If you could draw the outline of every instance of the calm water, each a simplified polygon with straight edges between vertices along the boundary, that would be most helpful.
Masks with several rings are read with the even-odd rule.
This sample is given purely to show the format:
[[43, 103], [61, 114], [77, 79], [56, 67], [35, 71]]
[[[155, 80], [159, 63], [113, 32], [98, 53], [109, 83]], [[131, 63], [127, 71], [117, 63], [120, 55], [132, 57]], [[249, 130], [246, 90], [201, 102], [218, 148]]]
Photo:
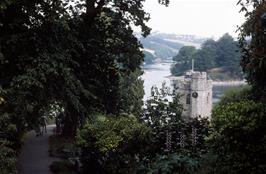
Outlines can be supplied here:
[[[145, 92], [144, 101], [150, 96], [151, 87], [154, 85], [155, 85], [160, 88], [161, 84], [164, 82], [166, 82], [167, 86], [170, 86], [170, 80], [166, 77], [172, 74], [170, 72], [171, 63], [158, 63], [156, 64], [144, 66], [144, 75], [143, 73], [142, 78], [144, 81], [144, 88]], [[224, 92], [233, 88], [236, 88], [236, 86], [214, 86], [213, 89], [213, 103], [217, 103], [222, 95], [224, 94]]]

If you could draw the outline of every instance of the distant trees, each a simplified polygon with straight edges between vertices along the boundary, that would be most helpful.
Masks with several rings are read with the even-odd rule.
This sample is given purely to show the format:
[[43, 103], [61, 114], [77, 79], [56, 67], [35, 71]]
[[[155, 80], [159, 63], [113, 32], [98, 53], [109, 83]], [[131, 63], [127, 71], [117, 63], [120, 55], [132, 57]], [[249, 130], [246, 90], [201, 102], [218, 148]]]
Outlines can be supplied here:
[[194, 59], [195, 61], [195, 70], [204, 71], [209, 70], [213, 68], [220, 67], [225, 71], [229, 71], [235, 76], [240, 76], [241, 72], [239, 63], [240, 59], [240, 55], [238, 46], [237, 42], [228, 34], [225, 34], [217, 41], [210, 39], [206, 41], [202, 44], [201, 48], [197, 50], [195, 47], [190, 46], [186, 46], [180, 49], [179, 52], [173, 59], [176, 63], [171, 69], [172, 74], [177, 75], [182, 75], [183, 73], [191, 68], [191, 60]]
[[185, 46], [180, 49], [178, 54], [174, 57], [173, 56], [173, 60], [177, 62], [171, 69], [172, 74], [178, 75], [182, 75], [182, 73], [190, 69], [191, 67], [191, 62], [193, 57], [196, 52], [197, 51], [195, 47], [191, 46]]
[[153, 54], [149, 52], [144, 50], [143, 52], [144, 54], [144, 61], [146, 64], [150, 64], [154, 63], [154, 62], [156, 58]]

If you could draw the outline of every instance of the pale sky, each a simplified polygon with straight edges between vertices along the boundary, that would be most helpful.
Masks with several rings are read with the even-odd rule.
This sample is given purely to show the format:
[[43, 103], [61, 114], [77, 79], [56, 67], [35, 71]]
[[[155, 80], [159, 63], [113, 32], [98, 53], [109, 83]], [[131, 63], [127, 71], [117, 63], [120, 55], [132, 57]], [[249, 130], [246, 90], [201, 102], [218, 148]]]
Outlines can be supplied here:
[[171, 0], [169, 7], [166, 7], [158, 4], [158, 0], [146, 0], [145, 5], [144, 3], [145, 10], [151, 14], [151, 19], [148, 24], [153, 30], [151, 31], [158, 31], [167, 33], [184, 34], [190, 34], [199, 36], [210, 37], [219, 37], [225, 33], [229, 33], [235, 37], [238, 35], [234, 32], [237, 30], [237, 25], [241, 25], [244, 21], [243, 13], [239, 14], [240, 6], [236, 6], [238, 0]]

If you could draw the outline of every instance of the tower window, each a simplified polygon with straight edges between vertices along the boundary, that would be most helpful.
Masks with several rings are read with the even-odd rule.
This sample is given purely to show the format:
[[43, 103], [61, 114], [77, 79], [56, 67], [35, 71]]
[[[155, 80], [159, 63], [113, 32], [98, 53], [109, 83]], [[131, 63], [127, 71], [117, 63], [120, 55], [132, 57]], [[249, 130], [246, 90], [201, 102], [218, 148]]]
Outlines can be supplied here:
[[191, 99], [190, 94], [187, 94], [186, 99], [186, 104], [191, 104]]

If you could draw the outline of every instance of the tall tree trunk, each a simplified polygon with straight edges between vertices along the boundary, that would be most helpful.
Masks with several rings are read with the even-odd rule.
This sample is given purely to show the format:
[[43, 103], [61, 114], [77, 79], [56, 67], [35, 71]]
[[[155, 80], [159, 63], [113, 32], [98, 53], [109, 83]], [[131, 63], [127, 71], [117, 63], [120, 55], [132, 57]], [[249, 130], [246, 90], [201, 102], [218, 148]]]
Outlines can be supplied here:
[[63, 124], [62, 135], [66, 137], [73, 137], [77, 134], [76, 133], [78, 126], [78, 113], [76, 113], [74, 109], [71, 107], [67, 107], [65, 111], [65, 115], [63, 120]]

